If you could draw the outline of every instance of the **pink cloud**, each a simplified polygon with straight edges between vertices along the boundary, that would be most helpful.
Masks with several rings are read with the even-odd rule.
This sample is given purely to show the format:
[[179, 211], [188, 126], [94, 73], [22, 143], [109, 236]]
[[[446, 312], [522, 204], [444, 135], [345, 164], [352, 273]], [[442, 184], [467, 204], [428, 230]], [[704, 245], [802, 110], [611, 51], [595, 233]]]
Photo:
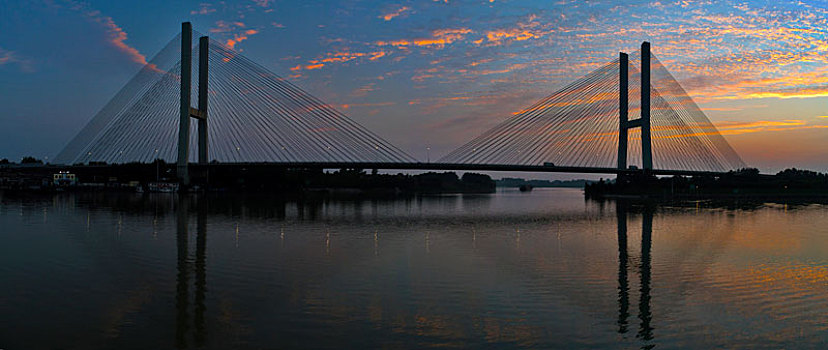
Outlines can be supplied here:
[[192, 15], [206, 15], [210, 13], [216, 12], [216, 9], [212, 7], [212, 4], [208, 3], [201, 3], [198, 10], [193, 10], [189, 13]]
[[24, 58], [14, 51], [11, 51], [0, 48], [0, 66], [11, 64], [17, 64], [23, 72], [32, 72], [31, 60]]

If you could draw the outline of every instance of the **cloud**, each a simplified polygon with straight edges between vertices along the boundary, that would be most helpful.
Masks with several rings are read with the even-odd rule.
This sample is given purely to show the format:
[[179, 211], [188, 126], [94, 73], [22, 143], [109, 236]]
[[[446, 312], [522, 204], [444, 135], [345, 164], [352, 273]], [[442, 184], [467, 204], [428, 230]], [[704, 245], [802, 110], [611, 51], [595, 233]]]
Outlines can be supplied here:
[[110, 37], [110, 43], [127, 55], [135, 62], [142, 65], [146, 65], [147, 61], [145, 55], [141, 54], [139, 50], [125, 43], [128, 38], [128, 36], [126, 32], [114, 22], [112, 18], [107, 16], [101, 16], [99, 11], [93, 11], [88, 13], [88, 16], [104, 26], [107, 30]]
[[[71, 0], [64, 0], [63, 2], [68, 5], [69, 9], [79, 12], [87, 21], [100, 25], [105, 29], [105, 33], [107, 37], [107, 42], [126, 55], [132, 61], [160, 73], [165, 74], [167, 73], [158, 69], [156, 65], [148, 63], [145, 55], [140, 52], [137, 48], [133, 47], [126, 43], [128, 36], [125, 30], [116, 24], [112, 17], [106, 16], [97, 10], [91, 9], [88, 4], [78, 2]], [[59, 8], [62, 6], [54, 4]]]
[[293, 71], [298, 71], [302, 69], [309, 70], [318, 69], [323, 67], [327, 64], [340, 63], [344, 63], [359, 59], [367, 59], [370, 61], [375, 61], [387, 55], [385, 51], [381, 50], [370, 52], [357, 52], [345, 50], [327, 53], [322, 57], [308, 61], [309, 65], [298, 65], [290, 69]]
[[521, 41], [539, 37], [540, 36], [524, 29], [514, 28], [509, 30], [495, 31], [487, 31], [486, 36], [489, 42], [499, 42], [505, 39], [513, 39], [517, 41]]
[[231, 35], [231, 37], [225, 41], [225, 45], [232, 49], [235, 49], [235, 45], [247, 39], [251, 36], [259, 33], [259, 31], [255, 29], [246, 29], [247, 25], [241, 21], [226, 21], [220, 20], [215, 22], [214, 26], [208, 30], [212, 33], [227, 34]]
[[[527, 17], [526, 21], [517, 23], [515, 27], [496, 30], [490, 30], [485, 32], [485, 38], [489, 45], [500, 45], [512, 41], [522, 41], [541, 38], [554, 31], [550, 29], [545, 29], [537, 20], [539, 16], [532, 14]], [[473, 43], [480, 45], [483, 41], [483, 38], [481, 38]]]
[[417, 46], [421, 47], [434, 46], [441, 48], [456, 41], [464, 39], [466, 35], [473, 32], [471, 29], [465, 28], [448, 28], [435, 30], [431, 33], [431, 37], [425, 38], [403, 39], [384, 41], [378, 41], [374, 43], [379, 46], [391, 46], [400, 48], [404, 48], [412, 46]]
[[264, 7], [269, 7], [271, 0], [252, 0], [257, 6]]
[[354, 107], [380, 107], [391, 106], [396, 104], [396, 102], [390, 101], [391, 102], [386, 102], [364, 103], [359, 103], [343, 104], [339, 106], [340, 108], [344, 109], [348, 109]]
[[343, 62], [347, 62], [355, 59], [363, 57], [367, 57], [372, 61], [384, 56], [386, 52], [382, 51], [372, 52], [368, 53], [343, 51], [344, 52], [339, 52], [327, 53], [325, 58], [320, 59], [319, 61], [325, 63]]
[[735, 135], [749, 133], [768, 131], [781, 131], [812, 128], [828, 128], [828, 125], [808, 125], [806, 121], [800, 120], [794, 120], [772, 121], [761, 120], [759, 121], [737, 122], [720, 122], [715, 124], [715, 125], [723, 135]]
[[240, 28], [245, 28], [246, 24], [240, 21], [229, 21], [220, 20], [215, 22], [214, 27], [210, 28], [208, 32], [215, 33], [225, 33], [230, 32], [236, 30]]
[[100, 11], [91, 9], [87, 4], [66, 0], [65, 2], [70, 5], [70, 9], [81, 12], [86, 19], [92, 22], [103, 26], [108, 37], [108, 42], [130, 58], [131, 61], [143, 65], [147, 64], [146, 56], [142, 54], [139, 50], [127, 44], [128, 35], [121, 27], [117, 25], [111, 17], [103, 15]]
[[212, 7], [212, 4], [208, 3], [201, 3], [198, 10], [193, 10], [189, 13], [192, 15], [206, 15], [211, 13], [216, 12], [216, 9]]
[[0, 47], [0, 67], [9, 64], [17, 64], [21, 71], [26, 72], [33, 72], [34, 70], [32, 66], [31, 60], [23, 57], [16, 52], [3, 49], [4, 48]]
[[391, 12], [389, 12], [379, 16], [378, 18], [382, 18], [386, 21], [390, 21], [394, 18], [397, 17], [410, 10], [410, 8], [406, 6], [403, 6]]
[[311, 64], [307, 65], [297, 65], [289, 69], [292, 71], [299, 71], [303, 69], [308, 70], [320, 69], [320, 68], [324, 67], [324, 63], [318, 63], [318, 61], [311, 61]]
[[677, 17], [678, 23], [651, 34], [658, 45], [653, 47], [671, 71], [683, 78], [684, 85], [700, 100], [720, 100], [770, 98], [804, 98], [828, 96], [828, 71], [824, 68], [828, 61], [828, 32], [824, 16], [800, 8], [786, 9], [784, 2], [778, 7], [763, 7], [747, 3], [733, 6], [702, 6], [688, 16]]
[[[672, 138], [691, 137], [720, 134], [723, 135], [737, 135], [764, 132], [772, 132], [787, 131], [807, 129], [828, 129], [828, 125], [818, 124], [809, 124], [803, 120], [790, 120], [774, 121], [761, 120], [757, 121], [737, 122], [725, 122], [713, 123], [718, 130], [713, 130], [701, 132], [685, 133], [658, 136], [657, 138]], [[671, 130], [678, 130], [682, 129], [687, 130], [691, 128], [684, 126], [662, 126], [658, 127], [652, 127], [654, 131], [670, 129]]]
[[248, 37], [254, 35], [258, 33], [258, 31], [254, 29], [247, 29], [249, 30], [245, 30], [242, 34], [234, 34], [232, 39], [227, 39], [226, 44], [229, 48], [234, 49], [236, 44], [248, 39]]
[[357, 97], [362, 97], [366, 96], [369, 92], [372, 92], [376, 90], [376, 84], [375, 82], [371, 82], [360, 87], [352, 92], [351, 95]]

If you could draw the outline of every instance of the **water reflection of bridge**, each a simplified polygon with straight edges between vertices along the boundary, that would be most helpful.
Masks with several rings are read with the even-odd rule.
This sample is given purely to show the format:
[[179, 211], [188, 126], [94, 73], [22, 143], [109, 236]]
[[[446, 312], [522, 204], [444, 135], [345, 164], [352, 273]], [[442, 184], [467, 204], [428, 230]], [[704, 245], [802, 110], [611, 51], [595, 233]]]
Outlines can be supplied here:
[[188, 348], [187, 334], [190, 327], [190, 306], [189, 302], [190, 270], [194, 271], [194, 293], [192, 322], [194, 330], [194, 335], [193, 339], [195, 347], [203, 347], [206, 340], [205, 313], [206, 309], [205, 303], [206, 291], [206, 252], [207, 202], [206, 198], [198, 198], [195, 204], [197, 214], [196, 231], [196, 249], [194, 262], [191, 263], [189, 248], [189, 234], [188, 229], [190, 199], [181, 195], [176, 202], [177, 244], [176, 311], [176, 339], [175, 343], [177, 348]]
[[[654, 208], [650, 206], [643, 206], [641, 211], [642, 217], [641, 254], [639, 271], [640, 275], [640, 292], [638, 317], [640, 321], [639, 331], [636, 336], [648, 342], [653, 339], [653, 328], [651, 324], [652, 316], [650, 305], [651, 305], [651, 255], [653, 220]], [[628, 277], [629, 263], [627, 225], [629, 204], [619, 201], [616, 204], [619, 261], [618, 274], [618, 333], [624, 334], [628, 332], [629, 304], [629, 284]]]
[[[206, 267], [207, 259], [206, 254], [208, 198], [197, 196], [179, 196], [175, 202], [177, 230], [177, 245], [176, 308], [176, 333], [175, 343], [177, 348], [201, 347], [207, 344], [206, 309], [205, 303], [207, 288]], [[623, 201], [617, 201], [615, 205], [617, 224], [617, 242], [618, 246], [617, 331], [620, 335], [630, 333], [630, 301], [631, 297], [630, 274], [632, 259], [628, 251], [628, 220], [637, 215], [641, 215], [642, 220], [640, 257], [638, 271], [640, 283], [638, 291], [638, 330], [634, 336], [645, 342], [644, 348], [651, 348], [655, 346], [652, 342], [654, 338], [652, 322], [651, 299], [651, 260], [653, 221], [655, 207], [650, 205], [636, 205]], [[195, 253], [191, 256], [189, 237], [189, 224], [191, 212], [195, 212], [196, 220], [195, 226], [196, 232]], [[285, 202], [278, 206], [281, 220], [285, 218]], [[300, 207], [304, 207], [308, 204], [296, 203]], [[305, 207], [296, 214], [304, 213]], [[315, 213], [318, 209], [310, 211]]]

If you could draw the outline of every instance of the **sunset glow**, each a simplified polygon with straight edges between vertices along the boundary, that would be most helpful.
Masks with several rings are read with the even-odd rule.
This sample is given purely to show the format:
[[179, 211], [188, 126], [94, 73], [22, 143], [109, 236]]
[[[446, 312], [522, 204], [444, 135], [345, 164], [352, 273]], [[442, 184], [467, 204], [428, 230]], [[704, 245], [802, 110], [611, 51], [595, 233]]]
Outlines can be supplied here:
[[[0, 121], [14, 128], [3, 128], [0, 146], [11, 158], [31, 153], [46, 155], [55, 154], [124, 83], [178, 31], [180, 21], [191, 20], [195, 29], [238, 51], [331, 104], [344, 107], [350, 117], [416, 157], [445, 153], [507, 118], [529, 110], [536, 101], [598, 67], [617, 58], [619, 51], [634, 52], [641, 41], [651, 41], [655, 55], [684, 87], [748, 164], [770, 172], [793, 166], [828, 171], [821, 149], [828, 149], [828, 135], [825, 106], [828, 101], [828, 9], [819, 2], [758, 1], [740, 2], [679, 1], [675, 2], [636, 2], [526, 1], [516, 4], [496, 1], [443, 1], [388, 3], [365, 1], [316, 4], [272, 1], [242, 1], [177, 4], [160, 14], [135, 5], [62, 0], [33, 4], [13, 2], [3, 5], [0, 15], [0, 76], [6, 81], [20, 81], [15, 86], [5, 85], [0, 92], [0, 103], [5, 107]], [[39, 96], [59, 103], [40, 104], [29, 92], [36, 88]], [[29, 25], [31, 18], [39, 18], [37, 27]], [[31, 14], [19, 16], [24, 7]], [[54, 45], [33, 44], [48, 41]]]

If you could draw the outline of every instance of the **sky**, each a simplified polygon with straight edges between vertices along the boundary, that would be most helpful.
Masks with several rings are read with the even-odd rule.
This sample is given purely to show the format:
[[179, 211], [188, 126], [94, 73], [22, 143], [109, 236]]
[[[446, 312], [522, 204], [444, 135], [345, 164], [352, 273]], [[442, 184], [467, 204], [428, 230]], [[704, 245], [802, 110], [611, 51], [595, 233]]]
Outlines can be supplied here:
[[194, 29], [217, 39], [339, 109], [359, 123], [415, 157], [434, 160], [570, 82], [617, 57], [619, 51], [634, 52], [642, 41], [651, 41], [653, 51], [701, 107], [747, 164], [769, 173], [792, 167], [828, 172], [828, 1], [461, 1], [457, 0], [383, 1], [146, 1], [0, 0], [0, 158], [18, 160], [27, 154], [49, 161], [148, 60], [180, 31], [180, 22], [192, 21]]

